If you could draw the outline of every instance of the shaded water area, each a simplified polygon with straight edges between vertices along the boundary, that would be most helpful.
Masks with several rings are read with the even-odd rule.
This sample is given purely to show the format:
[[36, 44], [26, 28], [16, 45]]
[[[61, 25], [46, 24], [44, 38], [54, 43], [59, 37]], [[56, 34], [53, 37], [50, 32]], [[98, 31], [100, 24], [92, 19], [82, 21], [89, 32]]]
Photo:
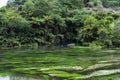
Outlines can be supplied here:
[[33, 49], [11, 49], [7, 50], [5, 49], [0, 50], [0, 80], [120, 80], [120, 49], [104, 49], [94, 48], [80, 47], [76, 47], [74, 48], [57, 48]]

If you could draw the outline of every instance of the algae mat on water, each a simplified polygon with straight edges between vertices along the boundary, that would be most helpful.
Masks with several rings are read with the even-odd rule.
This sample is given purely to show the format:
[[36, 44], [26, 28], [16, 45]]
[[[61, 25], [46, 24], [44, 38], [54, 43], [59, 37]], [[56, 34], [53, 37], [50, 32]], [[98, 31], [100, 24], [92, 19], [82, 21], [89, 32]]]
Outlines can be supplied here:
[[[37, 80], [41, 79], [42, 80], [70, 80], [68, 79], [75, 80], [112, 80], [119, 79], [120, 77], [120, 50], [103, 50], [99, 49], [76, 47], [78, 48], [68, 48], [56, 49], [52, 49], [46, 50], [48, 49], [30, 49], [20, 50], [22, 49], [14, 50], [7, 50], [0, 54], [0, 70], [2, 75], [3, 75], [2, 72], [8, 73], [8, 72], [13, 74], [9, 75], [13, 77], [13, 76], [17, 74], [24, 75], [37, 76], [38, 79], [35, 80]], [[25, 79], [27, 80], [29, 78]], [[14, 79], [12, 80], [17, 80], [15, 79]], [[102, 74], [104, 75], [101, 75]], [[42, 75], [42, 78], [41, 77]]]

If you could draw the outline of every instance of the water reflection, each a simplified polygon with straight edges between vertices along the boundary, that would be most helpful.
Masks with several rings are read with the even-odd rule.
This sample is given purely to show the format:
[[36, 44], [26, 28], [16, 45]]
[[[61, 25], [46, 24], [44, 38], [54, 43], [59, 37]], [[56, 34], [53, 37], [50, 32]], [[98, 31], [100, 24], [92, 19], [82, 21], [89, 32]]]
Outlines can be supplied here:
[[29, 77], [17, 76], [14, 76], [10, 77], [10, 80], [45, 80], [42, 78], [35, 78]]
[[[11, 80], [9, 76], [5, 76], [5, 77], [0, 76], [0, 80]], [[14, 80], [14, 79], [13, 78], [13, 80]]]
[[3, 76], [5, 77], [0, 76], [0, 80], [46, 80], [44, 79], [43, 78], [43, 77], [38, 78], [32, 77], [19, 76]]
[[[20, 76], [3, 76], [5, 77], [1, 76], [0, 75], [0, 80], [64, 80], [59, 78], [54, 78], [46, 79], [42, 77], [37, 78], [33, 77]], [[109, 79], [112, 80], [120, 80], [120, 78], [116, 78], [114, 79]]]
[[[37, 76], [23, 75], [15, 74], [11, 76], [0, 76], [0, 80], [58, 80], [62, 80], [62, 79], [54, 77], [47, 77], [43, 76], [45, 77], [41, 76], [37, 77]], [[48, 78], [49, 78], [50, 79], [48, 79]]]

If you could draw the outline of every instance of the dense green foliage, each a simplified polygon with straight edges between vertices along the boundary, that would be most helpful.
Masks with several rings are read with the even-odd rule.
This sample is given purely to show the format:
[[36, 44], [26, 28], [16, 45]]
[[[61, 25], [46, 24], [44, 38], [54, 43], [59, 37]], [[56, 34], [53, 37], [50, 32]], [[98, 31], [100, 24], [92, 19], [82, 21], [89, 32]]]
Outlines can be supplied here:
[[[101, 0], [50, 0], [52, 1], [46, 0], [15, 0], [14, 2], [10, 3], [5, 7], [0, 8], [0, 46], [3, 47], [8, 47], [25, 46], [23, 45], [32, 46], [52, 45], [74, 43], [78, 45], [86, 45], [84, 46], [95, 45], [105, 46], [107, 47], [112, 46], [114, 41], [113, 36], [114, 38], [113, 31], [115, 23], [115, 22], [119, 17], [119, 15], [117, 14], [98, 12], [94, 12], [93, 10], [85, 8], [88, 2], [92, 2], [96, 4]], [[107, 6], [106, 4], [109, 0], [103, 0], [103, 4]], [[113, 0], [116, 1], [118, 0]]]
[[120, 1], [118, 0], [101, 0], [103, 1], [103, 5], [106, 7], [116, 7], [120, 6]]

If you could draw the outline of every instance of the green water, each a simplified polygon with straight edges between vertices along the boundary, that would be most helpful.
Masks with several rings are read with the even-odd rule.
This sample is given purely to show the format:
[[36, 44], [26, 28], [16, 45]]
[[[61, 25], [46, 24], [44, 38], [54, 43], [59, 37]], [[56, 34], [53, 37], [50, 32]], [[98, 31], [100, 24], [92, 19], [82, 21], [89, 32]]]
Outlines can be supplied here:
[[[66, 48], [48, 49], [15, 49], [5, 50], [1, 50], [0, 57], [0, 80], [119, 80], [120, 78], [120, 51], [119, 49], [113, 50], [94, 48], [88, 48], [78, 47], [76, 48]], [[100, 75], [103, 73], [105, 73], [105, 75]]]

